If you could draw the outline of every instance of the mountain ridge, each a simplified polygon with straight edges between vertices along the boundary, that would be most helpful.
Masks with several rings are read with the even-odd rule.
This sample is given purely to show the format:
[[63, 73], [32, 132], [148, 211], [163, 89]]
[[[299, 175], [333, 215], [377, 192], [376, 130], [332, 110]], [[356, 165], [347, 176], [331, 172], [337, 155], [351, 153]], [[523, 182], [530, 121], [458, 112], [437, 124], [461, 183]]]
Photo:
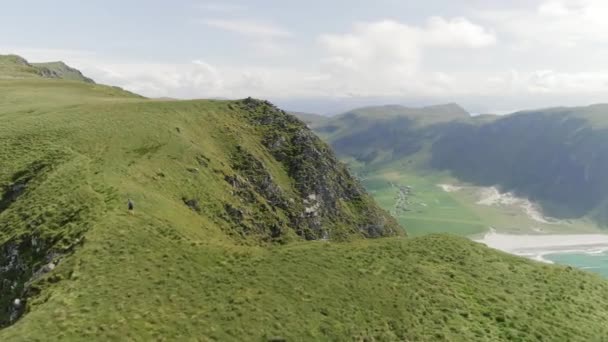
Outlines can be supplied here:
[[41, 63], [30, 63], [24, 58], [17, 55], [0, 55], [0, 76], [17, 78], [26, 77], [37, 77], [78, 81], [95, 84], [95, 83], [92, 79], [85, 76], [78, 70], [69, 66], [65, 63], [61, 61]]

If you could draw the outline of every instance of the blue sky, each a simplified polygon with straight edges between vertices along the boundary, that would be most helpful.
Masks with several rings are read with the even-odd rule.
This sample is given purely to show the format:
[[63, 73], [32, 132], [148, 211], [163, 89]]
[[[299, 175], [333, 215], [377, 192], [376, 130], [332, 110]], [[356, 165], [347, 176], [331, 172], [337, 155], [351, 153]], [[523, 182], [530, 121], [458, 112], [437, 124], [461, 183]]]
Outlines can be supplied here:
[[203, 98], [208, 97], [237, 98], [251, 95], [270, 99], [287, 109], [331, 113], [362, 105], [394, 103], [417, 106], [456, 101], [472, 112], [504, 112], [533, 107], [586, 104], [607, 101], [608, 85], [608, 3], [598, 0], [547, 0], [511, 1], [451, 0], [305, 1], [214, 1], [198, 0], [166, 1], [58, 1], [5, 2], [0, 17], [0, 53], [17, 53], [32, 61], [64, 60], [100, 82], [120, 86], [150, 97]]

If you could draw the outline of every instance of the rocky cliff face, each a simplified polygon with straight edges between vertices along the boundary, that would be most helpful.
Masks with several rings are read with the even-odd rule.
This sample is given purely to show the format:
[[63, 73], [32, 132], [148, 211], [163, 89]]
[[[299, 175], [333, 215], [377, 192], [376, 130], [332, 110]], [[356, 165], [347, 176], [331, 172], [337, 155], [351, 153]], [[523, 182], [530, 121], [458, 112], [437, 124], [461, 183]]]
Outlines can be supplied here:
[[[68, 201], [76, 201], [80, 193], [74, 188], [66, 188], [65, 195], [52, 188], [55, 197], [43, 198], [37, 196], [45, 193], [47, 188], [52, 185], [52, 174], [61, 177], [78, 177], [78, 174], [58, 172], [53, 173], [53, 169], [66, 160], [66, 155], [50, 155], [27, 165], [22, 169], [13, 173], [6, 183], [0, 182], [0, 246], [0, 327], [10, 324], [17, 320], [26, 309], [27, 297], [37, 292], [35, 282], [50, 271], [84, 241], [83, 234], [88, 221], [93, 221], [90, 215], [93, 202], [83, 201], [75, 206], [68, 205]], [[57, 281], [52, 276], [48, 281]]]
[[[375, 237], [397, 235], [402, 231], [394, 219], [380, 209], [376, 205], [360, 184], [349, 174], [344, 164], [338, 161], [331, 149], [323, 142], [302, 122], [295, 117], [277, 108], [270, 103], [249, 98], [239, 103], [250, 122], [258, 126], [264, 137], [262, 142], [276, 160], [282, 163], [288, 174], [294, 180], [294, 185], [300, 196], [298, 206], [292, 205], [291, 211], [297, 213], [290, 218], [291, 226], [295, 228], [299, 235], [307, 239], [344, 239], [353, 234], [360, 234], [366, 237]], [[283, 201], [283, 206], [289, 207], [289, 203]]]
[[40, 75], [47, 78], [57, 78], [69, 80], [80, 81], [87, 83], [95, 83], [92, 79], [87, 77], [82, 74], [82, 72], [65, 64], [64, 62], [58, 61], [59, 62], [37, 63], [32, 63], [31, 65], [39, 70]]

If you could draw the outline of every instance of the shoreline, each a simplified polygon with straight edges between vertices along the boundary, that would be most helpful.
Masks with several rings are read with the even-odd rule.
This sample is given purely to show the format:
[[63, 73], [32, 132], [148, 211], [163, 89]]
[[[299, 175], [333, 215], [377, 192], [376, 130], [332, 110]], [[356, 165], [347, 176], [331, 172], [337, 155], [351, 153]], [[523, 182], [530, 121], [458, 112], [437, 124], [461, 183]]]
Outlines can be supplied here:
[[473, 241], [485, 244], [487, 246], [511, 254], [526, 257], [535, 260], [547, 263], [554, 263], [543, 257], [552, 254], [562, 254], [577, 253], [593, 255], [608, 252], [608, 234], [513, 234], [499, 233], [492, 229], [481, 238], [474, 238]]

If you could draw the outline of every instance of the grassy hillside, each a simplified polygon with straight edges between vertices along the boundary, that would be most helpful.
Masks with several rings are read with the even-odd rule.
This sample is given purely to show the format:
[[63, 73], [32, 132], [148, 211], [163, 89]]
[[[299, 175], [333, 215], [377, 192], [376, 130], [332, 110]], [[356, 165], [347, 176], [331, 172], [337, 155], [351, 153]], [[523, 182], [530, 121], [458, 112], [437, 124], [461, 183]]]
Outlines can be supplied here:
[[[304, 124], [263, 101], [153, 101], [118, 89], [77, 81], [37, 77], [0, 79], [0, 265], [0, 318], [11, 325], [0, 330], [0, 341], [99, 340], [258, 340], [262, 341], [301, 340], [556, 340], [587, 341], [608, 336], [608, 283], [594, 275], [567, 268], [540, 264], [501, 253], [464, 239], [439, 235], [407, 239], [396, 222], [377, 206], [328, 149]], [[126, 210], [128, 197], [136, 203], [133, 215]]]
[[608, 316], [608, 284], [596, 276], [572, 269], [543, 265], [490, 250], [467, 240], [446, 236], [430, 236], [413, 239], [364, 240], [345, 244], [310, 242], [271, 248], [240, 247], [204, 242], [202, 235], [195, 244], [191, 236], [179, 237], [150, 227], [156, 222], [123, 216], [92, 231], [89, 239], [79, 251], [54, 271], [54, 277], [41, 283], [42, 294], [33, 301], [31, 312], [15, 325], [0, 331], [0, 338], [11, 341], [86, 340], [209, 340], [230, 341], [309, 340], [332, 341], [370, 340], [454, 341], [471, 340], [490, 341], [509, 340], [532, 341], [598, 341], [608, 335], [608, 329], [604, 323]]

